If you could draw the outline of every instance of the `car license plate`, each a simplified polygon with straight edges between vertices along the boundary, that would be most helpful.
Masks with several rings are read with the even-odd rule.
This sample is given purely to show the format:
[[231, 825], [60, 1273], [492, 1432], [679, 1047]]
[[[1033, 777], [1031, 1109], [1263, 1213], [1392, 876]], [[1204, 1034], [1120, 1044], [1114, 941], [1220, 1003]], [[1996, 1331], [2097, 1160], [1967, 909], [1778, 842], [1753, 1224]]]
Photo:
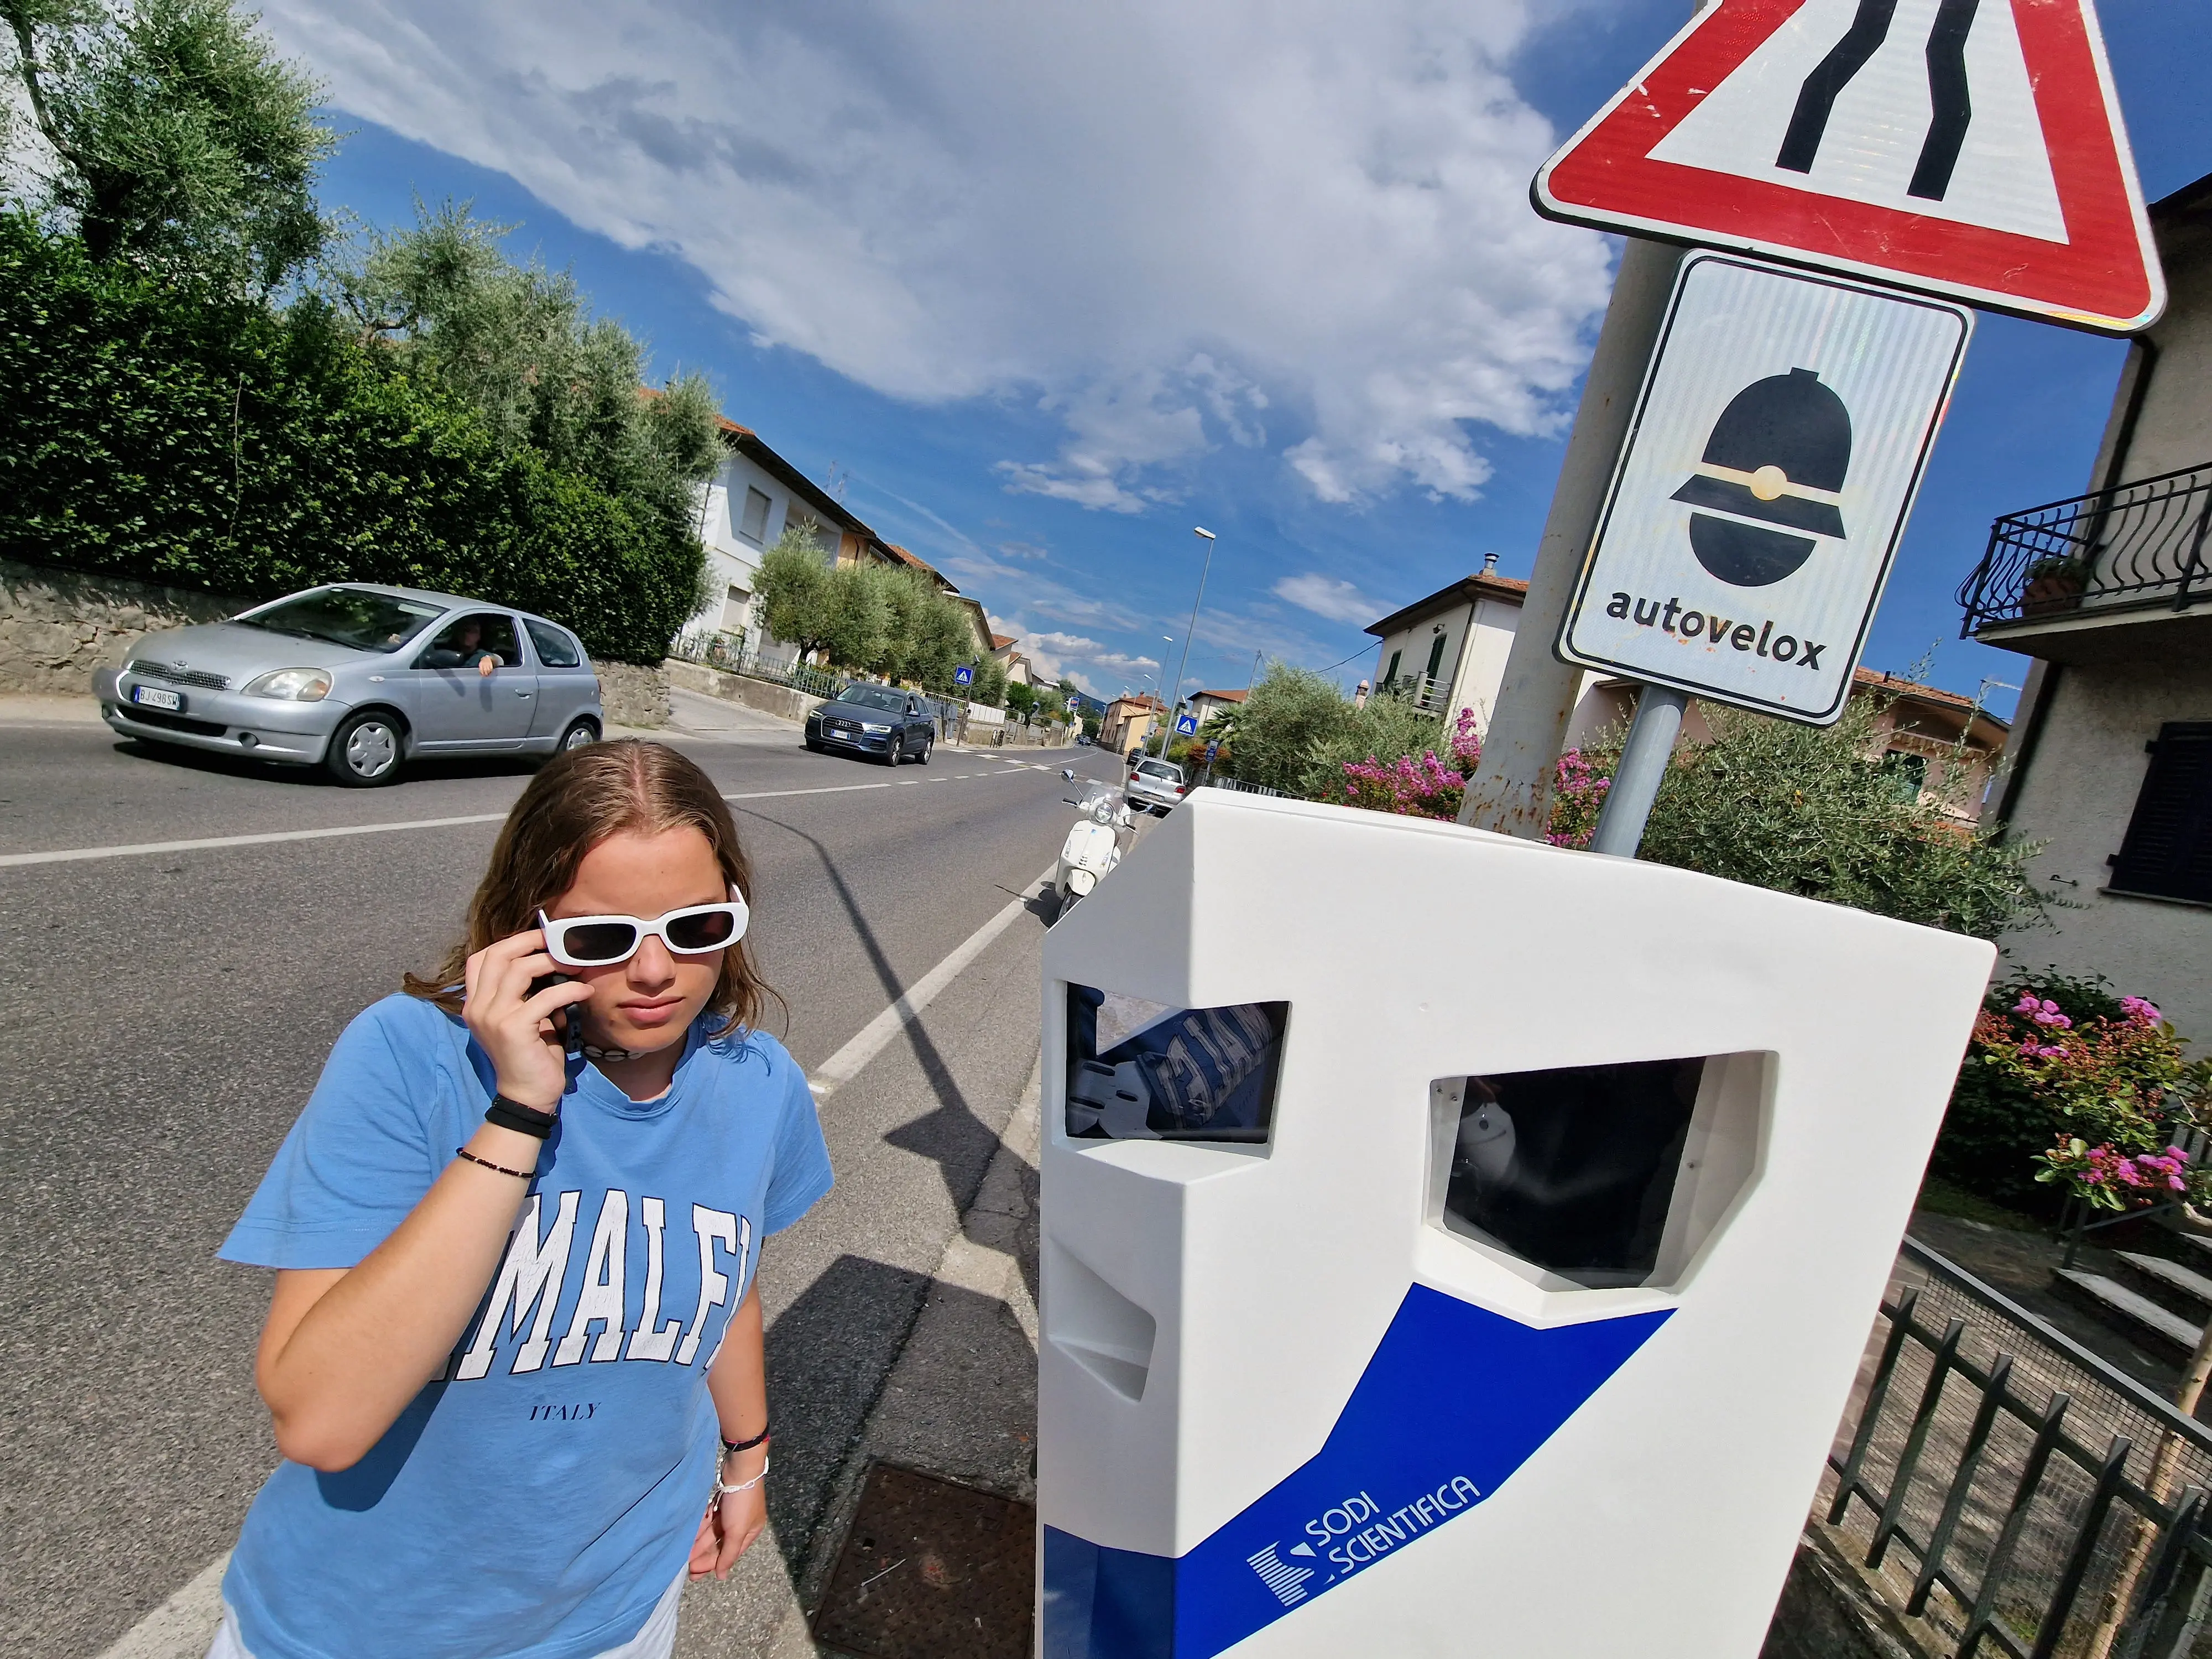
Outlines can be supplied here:
[[174, 712], [180, 712], [185, 705], [181, 694], [173, 691], [140, 685], [132, 688], [131, 700], [135, 704]]

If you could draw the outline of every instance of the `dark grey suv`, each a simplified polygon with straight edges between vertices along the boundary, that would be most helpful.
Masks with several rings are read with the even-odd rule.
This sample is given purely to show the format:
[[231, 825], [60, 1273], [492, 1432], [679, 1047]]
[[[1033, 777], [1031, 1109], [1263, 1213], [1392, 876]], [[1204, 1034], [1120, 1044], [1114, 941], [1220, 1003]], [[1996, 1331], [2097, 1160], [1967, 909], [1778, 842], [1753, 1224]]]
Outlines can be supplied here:
[[927, 766], [935, 735], [935, 723], [921, 696], [883, 685], [854, 684], [809, 713], [805, 726], [805, 747], [817, 751], [837, 748], [871, 756], [893, 766], [910, 757]]

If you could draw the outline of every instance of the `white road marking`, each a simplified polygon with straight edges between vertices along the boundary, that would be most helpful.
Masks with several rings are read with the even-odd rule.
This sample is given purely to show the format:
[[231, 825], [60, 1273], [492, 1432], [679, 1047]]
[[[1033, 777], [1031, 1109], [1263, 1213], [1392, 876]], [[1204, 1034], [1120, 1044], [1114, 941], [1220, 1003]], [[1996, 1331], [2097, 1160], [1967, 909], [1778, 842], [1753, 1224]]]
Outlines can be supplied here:
[[887, 1007], [812, 1073], [808, 1083], [818, 1103], [854, 1077], [942, 992], [975, 958], [1020, 916], [1057, 872], [1056, 862]]
[[100, 1659], [201, 1659], [222, 1621], [221, 1582], [231, 1556], [226, 1551], [97, 1657]]
[[[507, 811], [455, 817], [172, 841], [0, 854], [0, 868], [242, 847], [503, 822]], [[858, 784], [724, 794], [724, 799], [737, 802], [878, 789], [893, 786], [890, 780]], [[947, 781], [971, 775], [990, 776], [998, 775], [955, 775], [954, 779], [936, 779], [929, 781]]]

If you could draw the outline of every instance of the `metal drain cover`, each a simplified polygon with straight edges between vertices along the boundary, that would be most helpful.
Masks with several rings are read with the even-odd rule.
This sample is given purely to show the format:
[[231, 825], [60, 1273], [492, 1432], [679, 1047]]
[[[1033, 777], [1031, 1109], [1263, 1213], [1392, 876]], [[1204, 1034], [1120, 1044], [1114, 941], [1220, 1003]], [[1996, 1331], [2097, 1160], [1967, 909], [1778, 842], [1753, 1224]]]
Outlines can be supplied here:
[[878, 1462], [871, 1467], [854, 1516], [812, 1628], [817, 1641], [864, 1659], [1029, 1659], [1032, 1648], [1035, 1510], [1030, 1505], [891, 1464]]

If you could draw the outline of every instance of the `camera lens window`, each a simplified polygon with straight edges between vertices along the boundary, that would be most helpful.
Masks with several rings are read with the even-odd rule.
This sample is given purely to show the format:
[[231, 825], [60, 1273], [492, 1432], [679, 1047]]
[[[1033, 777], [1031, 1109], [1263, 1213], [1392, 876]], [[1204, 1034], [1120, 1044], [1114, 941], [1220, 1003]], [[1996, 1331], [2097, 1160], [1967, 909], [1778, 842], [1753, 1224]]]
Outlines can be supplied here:
[[1707, 1064], [1702, 1057], [1469, 1077], [1457, 1080], [1457, 1112], [1441, 1218], [1446, 1229], [1500, 1248], [1543, 1269], [1589, 1287], [1644, 1285], [1657, 1266]]
[[1137, 1139], [1262, 1144], [1268, 1139], [1288, 1008], [1286, 1002], [1251, 1003], [1201, 1009], [1177, 1008], [1071, 984], [1067, 1001], [1066, 1132], [1073, 1139]]

